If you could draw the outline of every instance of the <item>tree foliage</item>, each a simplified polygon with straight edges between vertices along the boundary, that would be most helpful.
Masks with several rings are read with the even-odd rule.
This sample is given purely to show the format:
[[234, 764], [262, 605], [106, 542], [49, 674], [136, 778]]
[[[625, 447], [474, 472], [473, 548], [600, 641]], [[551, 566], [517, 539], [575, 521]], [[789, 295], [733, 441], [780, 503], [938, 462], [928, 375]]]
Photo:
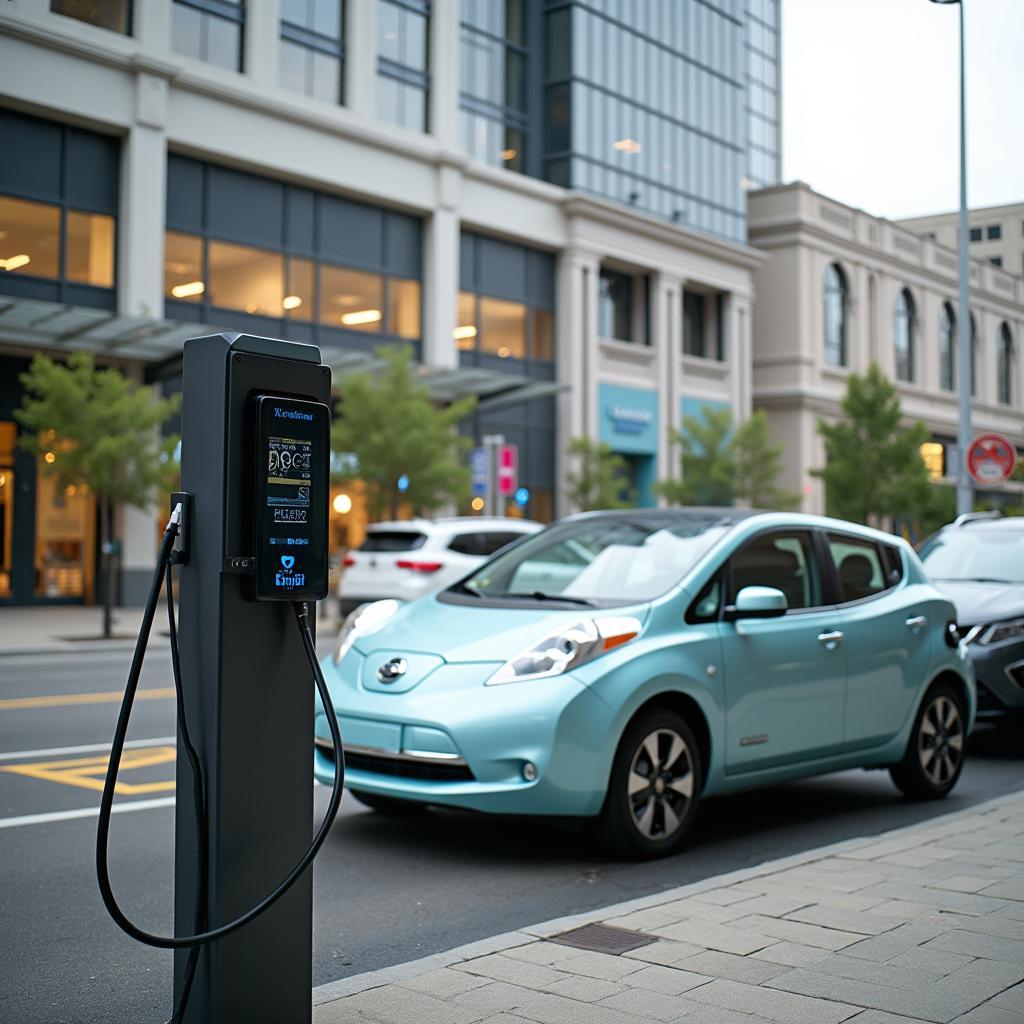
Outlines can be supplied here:
[[877, 524], [886, 516], [902, 516], [914, 520], [933, 507], [940, 496], [933, 493], [931, 481], [920, 452], [921, 445], [929, 439], [928, 429], [921, 421], [908, 428], [901, 427], [901, 408], [896, 388], [876, 364], [872, 364], [865, 376], [851, 375], [842, 405], [843, 417], [836, 423], [819, 422], [819, 432], [825, 441], [826, 463], [824, 468], [812, 471], [825, 483], [826, 504], [829, 514], [857, 522]]
[[628, 484], [628, 466], [625, 458], [614, 452], [607, 443], [594, 441], [584, 436], [570, 440], [569, 451], [575, 458], [578, 471], [568, 473], [566, 477], [567, 494], [574, 507], [580, 511], [629, 508], [636, 504], [636, 493]]
[[[468, 496], [470, 475], [462, 457], [472, 442], [457, 433], [457, 424], [472, 411], [476, 400], [471, 396], [439, 409], [415, 375], [410, 348], [380, 348], [377, 354], [384, 364], [378, 372], [357, 374], [344, 378], [332, 432], [332, 451], [354, 455], [350, 467], [340, 474], [342, 479], [357, 478], [363, 482], [369, 516], [373, 522], [388, 516], [397, 519], [401, 505], [408, 505], [418, 514], [425, 514], [451, 502], [458, 502]], [[408, 488], [402, 492], [398, 480], [407, 478]]]
[[729, 506], [739, 503], [757, 508], [788, 509], [797, 505], [800, 496], [777, 488], [776, 481], [780, 471], [783, 446], [770, 443], [768, 416], [761, 410], [736, 428], [730, 409], [705, 407], [701, 417], [684, 416], [682, 430], [673, 433], [671, 440], [681, 453], [682, 479], [661, 481], [656, 486], [657, 492], [671, 504]]

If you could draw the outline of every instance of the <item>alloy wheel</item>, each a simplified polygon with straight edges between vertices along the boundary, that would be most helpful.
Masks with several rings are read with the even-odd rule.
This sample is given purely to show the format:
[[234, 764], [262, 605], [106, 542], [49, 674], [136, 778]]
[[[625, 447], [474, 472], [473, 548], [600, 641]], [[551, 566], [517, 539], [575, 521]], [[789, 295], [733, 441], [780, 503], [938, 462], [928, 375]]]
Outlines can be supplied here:
[[922, 771], [934, 786], [943, 786], [955, 775], [963, 755], [964, 735], [960, 712], [955, 702], [947, 695], [939, 695], [930, 703], [921, 721], [918, 740], [918, 752]]
[[634, 754], [629, 770], [627, 790], [631, 816], [636, 829], [647, 839], [659, 841], [668, 839], [678, 830], [683, 821], [694, 790], [694, 777], [691, 751], [682, 737], [672, 729], [660, 728], [647, 735]]

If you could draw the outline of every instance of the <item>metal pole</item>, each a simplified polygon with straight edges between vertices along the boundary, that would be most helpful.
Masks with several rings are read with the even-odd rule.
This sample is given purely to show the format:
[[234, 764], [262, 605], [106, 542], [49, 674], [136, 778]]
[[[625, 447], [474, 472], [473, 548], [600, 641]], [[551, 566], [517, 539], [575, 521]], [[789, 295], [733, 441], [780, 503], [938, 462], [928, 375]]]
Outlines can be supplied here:
[[973, 354], [971, 333], [969, 231], [967, 203], [965, 65], [964, 2], [960, 0], [959, 6], [960, 28], [960, 199], [959, 222], [959, 312], [958, 322], [959, 368], [959, 409], [958, 442], [960, 453], [960, 464], [957, 485], [957, 515], [973, 512], [973, 486], [967, 467], [967, 451], [972, 438], [971, 411]]

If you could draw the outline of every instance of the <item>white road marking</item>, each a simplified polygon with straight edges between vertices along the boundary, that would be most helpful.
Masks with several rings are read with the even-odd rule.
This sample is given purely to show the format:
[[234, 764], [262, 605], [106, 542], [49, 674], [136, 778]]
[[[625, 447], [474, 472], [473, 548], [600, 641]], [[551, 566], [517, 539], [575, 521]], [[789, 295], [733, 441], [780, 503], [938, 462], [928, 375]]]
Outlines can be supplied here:
[[[64, 811], [51, 812], [0, 819], [0, 829], [47, 823], [98, 816], [100, 807], [90, 807]], [[112, 806], [111, 813], [122, 813], [174, 806], [175, 796], [118, 803]]]
[[[0, 753], [0, 761], [27, 759], [38, 757], [57, 756], [106, 751], [111, 750], [111, 745], [107, 743], [85, 745], [10, 752]], [[124, 745], [125, 749], [150, 746], [171, 745], [176, 745], [176, 736], [170, 736], [151, 739], [139, 739], [126, 741]]]

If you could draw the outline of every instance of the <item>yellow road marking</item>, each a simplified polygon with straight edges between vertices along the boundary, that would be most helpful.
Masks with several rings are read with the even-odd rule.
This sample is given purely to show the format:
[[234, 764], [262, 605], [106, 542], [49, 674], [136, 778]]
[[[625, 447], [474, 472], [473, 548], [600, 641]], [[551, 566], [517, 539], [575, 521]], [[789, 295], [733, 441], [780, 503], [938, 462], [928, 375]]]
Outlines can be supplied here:
[[[103, 777], [106, 773], [109, 756], [31, 763], [1, 768], [1, 771], [98, 791], [103, 790]], [[174, 762], [176, 755], [175, 746], [157, 746], [148, 748], [140, 748], [124, 751], [120, 763], [119, 779], [115, 786], [115, 793], [126, 795], [136, 795], [173, 790], [176, 784], [173, 780], [139, 783], [129, 783], [119, 780], [125, 771]]]
[[[119, 703], [123, 697], [123, 691], [107, 691], [103, 692], [76, 694], [63, 694], [4, 699], [0, 699], [0, 711], [63, 706], [111, 703]], [[153, 700], [171, 698], [176, 694], [173, 687], [141, 689], [136, 694], [136, 700]]]

